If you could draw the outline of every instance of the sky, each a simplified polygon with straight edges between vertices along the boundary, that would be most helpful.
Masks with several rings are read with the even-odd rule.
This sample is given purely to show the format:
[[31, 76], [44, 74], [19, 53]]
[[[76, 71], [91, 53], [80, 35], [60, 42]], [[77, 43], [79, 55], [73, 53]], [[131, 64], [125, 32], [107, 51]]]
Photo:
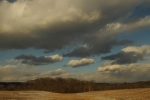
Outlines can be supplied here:
[[107, 82], [112, 83], [145, 81], [150, 80], [150, 10], [150, 0], [0, 0], [0, 82], [24, 82], [28, 80], [45, 77], [51, 77], [76, 78], [80, 80], [93, 80], [96, 82]]

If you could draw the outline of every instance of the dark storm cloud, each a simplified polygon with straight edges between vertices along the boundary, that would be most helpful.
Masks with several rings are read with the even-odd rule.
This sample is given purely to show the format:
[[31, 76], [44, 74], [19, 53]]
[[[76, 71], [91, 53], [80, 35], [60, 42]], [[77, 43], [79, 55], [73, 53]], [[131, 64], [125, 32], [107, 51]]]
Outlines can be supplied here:
[[133, 44], [134, 41], [126, 39], [125, 40], [121, 40], [119, 43], [119, 45], [129, 45]]
[[[17, 1], [18, 0], [5, 0], [11, 3], [13, 3]], [[2, 1], [6, 1], [4, 0], [0, 0], [0, 2]]]
[[107, 56], [100, 58], [103, 60], [113, 60], [111, 64], [126, 64], [135, 63], [139, 61], [145, 60], [145, 56], [150, 54], [150, 46], [148, 45], [143, 45], [139, 47], [135, 46], [129, 46], [125, 48], [124, 48], [119, 52], [115, 54], [109, 55], [111, 56]]
[[[64, 55], [65, 56], [87, 57], [88, 56], [110, 52], [112, 47], [118, 45], [117, 40], [117, 36], [121, 34], [125, 31], [126, 32], [135, 30], [139, 29], [141, 24], [146, 26], [141, 26], [144, 27], [149, 26], [149, 17], [141, 21], [140, 25], [138, 24], [134, 22], [128, 28], [128, 22], [124, 25], [123, 23], [128, 20], [128, 16], [131, 14], [135, 7], [141, 4], [145, 4], [150, 1], [144, 0], [128, 0], [124, 1], [116, 0], [111, 1], [109, 0], [105, 1], [101, 0], [89, 0], [88, 2], [85, 0], [76, 1], [72, 0], [62, 0], [64, 1], [56, 0], [43, 0], [45, 1], [37, 0], [23, 0], [25, 1], [20, 0], [14, 1], [16, 0], [11, 0], [8, 2], [0, 2], [0, 50], [19, 49], [23, 49], [31, 47], [38, 49], [44, 49], [48, 52], [52, 50], [61, 49], [65, 46], [78, 44], [80, 41], [87, 45], [87, 47], [78, 47], [71, 52]], [[119, 45], [125, 45], [123, 44], [131, 43], [131, 41], [123, 41]], [[122, 24], [115, 24], [121, 22]]]
[[117, 40], [116, 38], [112, 36], [112, 38], [111, 36], [108, 40], [106, 37], [103, 37], [103, 39], [98, 37], [97, 39], [97, 37], [89, 38], [87, 41], [88, 45], [84, 45], [76, 48], [71, 52], [65, 54], [62, 56], [71, 57], [86, 57], [90, 56], [95, 55], [103, 54], [111, 52], [110, 50], [111, 50], [113, 46], [122, 45], [128, 45], [132, 43], [134, 41], [129, 40], [125, 40], [117, 41]]
[[98, 46], [98, 44], [93, 46], [89, 46], [85, 47], [83, 46], [75, 48], [73, 51], [63, 55], [63, 56], [70, 57], [86, 57], [99, 54], [108, 53], [109, 53], [112, 47], [115, 43], [115, 41], [113, 41], [109, 42], [111, 41], [108, 42], [104, 45], [99, 44]]
[[13, 3], [17, 1], [18, 0], [6, 0], [9, 2]]
[[58, 55], [48, 56], [44, 56], [36, 57], [33, 55], [22, 55], [24, 54], [20, 55], [14, 58], [17, 60], [22, 60], [21, 63], [29, 65], [45, 65], [54, 63], [62, 60], [62, 57]]
[[144, 60], [144, 59], [143, 55], [138, 53], [132, 52], [126, 52], [121, 51], [121, 52], [116, 53], [118, 54], [109, 55], [111, 56], [107, 56], [100, 58], [103, 60], [112, 60], [114, 61], [110, 64], [125, 64], [136, 63], [136, 62]]

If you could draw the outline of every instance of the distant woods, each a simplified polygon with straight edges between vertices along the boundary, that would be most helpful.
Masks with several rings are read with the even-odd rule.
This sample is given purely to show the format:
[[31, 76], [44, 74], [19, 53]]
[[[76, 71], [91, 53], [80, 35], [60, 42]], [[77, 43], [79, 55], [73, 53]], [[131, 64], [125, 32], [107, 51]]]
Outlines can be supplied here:
[[82, 92], [95, 91], [108, 90], [125, 89], [142, 88], [150, 88], [150, 81], [144, 82], [129, 83], [125, 83], [117, 84], [119, 83], [114, 84], [106, 83], [96, 83], [93, 81], [89, 81], [79, 80], [71, 78], [64, 78], [56, 77], [58, 78], [53, 78], [47, 77], [49, 78], [40, 78], [33, 80], [32, 80], [25, 82], [12, 82], [8, 83], [4, 82], [0, 82], [0, 90], [13, 91], [23, 91], [34, 90], [47, 91], [61, 93], [75, 93]]
[[99, 86], [92, 81], [81, 81], [76, 79], [70, 78], [65, 78], [67, 79], [58, 77], [56, 78], [40, 78], [33, 80], [28, 81], [26, 82], [20, 83], [14, 82], [16, 83], [2, 83], [1, 81], [0, 86], [0, 90], [7, 90], [11, 91], [22, 90], [35, 90], [46, 91], [62, 93], [73, 93], [84, 92], [97, 90], [97, 86]]

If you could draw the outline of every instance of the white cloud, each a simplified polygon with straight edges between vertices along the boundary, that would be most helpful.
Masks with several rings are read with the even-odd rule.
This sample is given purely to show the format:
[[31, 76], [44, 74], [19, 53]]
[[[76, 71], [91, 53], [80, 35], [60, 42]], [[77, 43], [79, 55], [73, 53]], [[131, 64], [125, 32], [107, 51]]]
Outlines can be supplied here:
[[20, 63], [21, 63], [22, 60], [12, 59], [8, 60], [5, 61], [9, 63], [15, 62]]
[[146, 17], [140, 19], [133, 22], [127, 23], [119, 23], [121, 22], [111, 23], [107, 24], [104, 28], [100, 29], [100, 31], [98, 32], [105, 34], [114, 35], [121, 34], [127, 32], [131, 32], [139, 30], [150, 26], [150, 16], [146, 16]]
[[0, 70], [9, 70], [18, 68], [18, 66], [12, 65], [8, 65], [4, 66], [0, 65]]
[[68, 73], [66, 70], [61, 69], [57, 69], [55, 70], [51, 70], [44, 72], [41, 73], [40, 76], [45, 77], [52, 76], [56, 76], [57, 77], [63, 74]]
[[0, 65], [0, 81], [3, 82], [12, 82], [21, 81], [25, 81], [30, 80], [36, 78], [36, 76], [38, 73], [35, 69], [31, 69], [30, 67], [30, 71], [28, 68], [22, 67], [18, 65], [8, 65], [4, 66]]
[[144, 45], [140, 47], [134, 46], [129, 46], [125, 48], [124, 48], [120, 51], [127, 52], [133, 52], [145, 55], [148, 54], [150, 54], [150, 46], [148, 45]]
[[3, 82], [16, 82], [20, 81], [22, 82], [35, 79], [37, 78], [48, 77], [66, 77], [66, 78], [71, 76], [71, 73], [69, 71], [61, 69], [51, 70], [46, 71], [42, 72], [40, 70], [33, 68], [35, 67], [30, 68], [32, 67], [28, 68], [30, 67], [25, 67], [19, 64], [20, 65], [8, 65], [4, 66], [0, 65], [0, 81]]
[[17, 66], [12, 65], [8, 65], [4, 66], [0, 65], [0, 80], [1, 82], [22, 81], [32, 80], [37, 78], [48, 77], [53, 77], [53, 78], [57, 77], [70, 78], [74, 78], [82, 80], [94, 80], [97, 82], [114, 82], [112, 83], [121, 82], [132, 82], [141, 81], [145, 81], [149, 80], [150, 76], [149, 71], [150, 73], [150, 64], [141, 64], [135, 63], [137, 64], [121, 65], [110, 65], [109, 63], [105, 63], [107, 64], [104, 64], [100, 67], [98, 68], [98, 72], [84, 73], [76, 74], [71, 73], [71, 71], [64, 70], [60, 68], [60, 69], [44, 71], [45, 72], [41, 72], [38, 70], [33, 68], [21, 67], [21, 65], [15, 65]]
[[98, 68], [98, 72], [85, 73], [81, 73], [73, 76], [71, 77], [76, 78], [82, 80], [93, 80], [97, 82], [108, 83], [118, 83], [131, 82], [144, 81], [148, 81], [150, 78], [150, 73], [149, 75], [150, 69], [150, 64], [138, 64], [140, 63], [125, 65], [111, 65], [111, 64], [107, 62], [108, 63], [104, 63], [101, 67]]
[[77, 67], [82, 66], [84, 66], [95, 63], [94, 59], [82, 58], [84, 59], [78, 60], [72, 60], [68, 62], [67, 66]]
[[100, 72], [105, 72], [106, 71], [107, 72], [119, 69], [124, 65], [109, 65], [111, 66], [99, 67], [98, 70]]
[[64, 58], [63, 57], [57, 54], [55, 55], [49, 56], [45, 56], [45, 58], [50, 58], [52, 60], [56, 61], [60, 61]]
[[[133, 63], [135, 64], [123, 65], [116, 64], [112, 65], [108, 65], [99, 67], [98, 70], [100, 74], [103, 74], [103, 76], [107, 76], [109, 80], [106, 81], [110, 82], [108, 81], [112, 82], [110, 81], [115, 82], [115, 81], [118, 82], [131, 82], [140, 81], [144, 81], [149, 80], [150, 76], [149, 72], [150, 70], [150, 64], [145, 64]], [[114, 78], [115, 78], [115, 80], [110, 80]]]

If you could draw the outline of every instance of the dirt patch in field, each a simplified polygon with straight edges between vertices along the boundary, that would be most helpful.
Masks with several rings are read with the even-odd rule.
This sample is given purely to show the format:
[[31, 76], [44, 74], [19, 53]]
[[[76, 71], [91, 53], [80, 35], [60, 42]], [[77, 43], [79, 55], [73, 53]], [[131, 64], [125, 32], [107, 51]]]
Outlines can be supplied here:
[[144, 89], [129, 89], [119, 90], [103, 91], [95, 91], [83, 93], [66, 94], [55, 93], [42, 91], [0, 91], [0, 100], [150, 100], [150, 88], [146, 88]]

